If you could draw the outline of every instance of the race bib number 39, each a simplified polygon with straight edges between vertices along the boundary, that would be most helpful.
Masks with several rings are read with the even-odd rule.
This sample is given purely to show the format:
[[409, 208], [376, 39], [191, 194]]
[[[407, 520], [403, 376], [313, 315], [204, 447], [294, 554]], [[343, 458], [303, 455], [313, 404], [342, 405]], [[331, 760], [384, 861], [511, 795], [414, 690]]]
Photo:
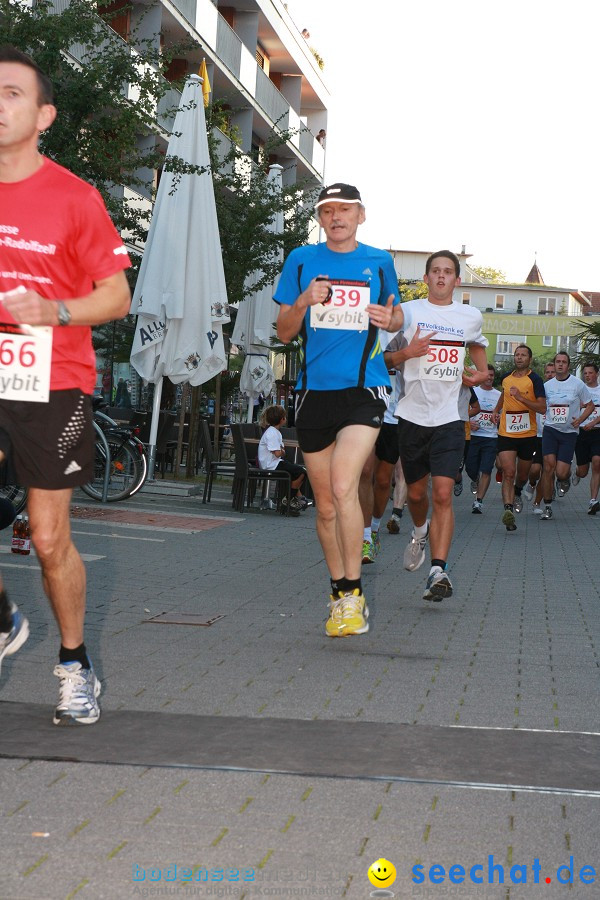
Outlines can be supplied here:
[[369, 322], [366, 307], [371, 303], [369, 282], [349, 281], [330, 279], [332, 290], [332, 297], [324, 303], [311, 306], [310, 315], [310, 327], [345, 330], [356, 330], [361, 331], [368, 328]]
[[511, 435], [523, 433], [524, 432], [530, 430], [531, 425], [529, 412], [506, 412], [506, 432]]
[[49, 398], [52, 343], [52, 327], [35, 327], [27, 325], [0, 324], [0, 399], [36, 402], [48, 402]]
[[420, 357], [419, 371], [420, 379], [442, 381], [455, 381], [461, 378], [464, 370], [465, 349], [464, 342], [447, 339], [431, 339], [427, 355]]

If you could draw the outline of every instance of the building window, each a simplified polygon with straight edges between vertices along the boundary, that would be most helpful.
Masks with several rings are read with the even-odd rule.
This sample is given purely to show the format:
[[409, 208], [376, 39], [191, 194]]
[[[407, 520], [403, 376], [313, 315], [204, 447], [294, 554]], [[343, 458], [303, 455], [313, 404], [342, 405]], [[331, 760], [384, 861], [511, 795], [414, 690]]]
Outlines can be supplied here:
[[538, 313], [545, 315], [556, 315], [556, 297], [538, 297]]
[[469, 305], [471, 301], [471, 293], [469, 292], [463, 292], [462, 295], [462, 304], [467, 305]]
[[496, 354], [509, 356], [513, 355], [515, 350], [519, 344], [525, 343], [525, 336], [499, 335], [497, 337], [497, 345]]
[[500, 310], [504, 309], [504, 307], [505, 295], [499, 294], [497, 294], [495, 298], [495, 308]]
[[264, 70], [265, 66], [265, 58], [259, 49], [257, 49], [255, 54], [256, 58], [256, 61], [260, 68]]
[[542, 341], [542, 346], [545, 347], [553, 347], [553, 337], [551, 336], [543, 336]]

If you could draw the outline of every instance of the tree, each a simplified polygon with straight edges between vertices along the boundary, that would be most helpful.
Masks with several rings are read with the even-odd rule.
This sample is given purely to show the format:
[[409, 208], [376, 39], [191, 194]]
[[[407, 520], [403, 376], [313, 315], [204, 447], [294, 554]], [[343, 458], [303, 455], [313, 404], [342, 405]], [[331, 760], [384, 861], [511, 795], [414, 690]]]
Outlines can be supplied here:
[[[285, 183], [280, 192], [272, 192], [268, 178], [269, 161], [278, 161], [283, 148], [293, 135], [293, 131], [286, 129], [272, 131], [261, 150], [258, 162], [252, 162], [233, 141], [229, 141], [224, 154], [224, 140], [214, 134], [213, 125], [222, 128], [223, 118], [223, 104], [216, 102], [207, 109], [207, 125], [218, 222], [228, 296], [231, 303], [243, 301], [247, 296], [273, 283], [280, 270], [280, 252], [285, 256], [295, 247], [307, 242], [310, 222], [313, 216], [313, 189], [305, 182]], [[269, 224], [277, 213], [283, 213], [284, 229], [282, 235], [269, 230]]]
[[573, 367], [579, 367], [585, 365], [585, 362], [594, 363], [600, 367], [600, 321], [596, 320], [591, 322], [587, 322], [579, 320], [575, 324], [579, 326], [581, 330], [573, 336], [573, 345], [583, 348], [577, 352], [571, 354], [571, 360]]
[[[169, 92], [182, 84], [165, 80], [164, 74], [173, 58], [185, 54], [194, 44], [192, 40], [162, 49], [159, 34], [142, 39], [140, 24], [130, 32], [128, 42], [119, 37], [97, 14], [96, 5], [85, 0], [73, 0], [59, 13], [48, 0], [0, 0], [0, 43], [9, 43], [32, 55], [54, 84], [59, 115], [52, 128], [41, 137], [41, 151], [99, 189], [115, 225], [131, 243], [142, 248], [147, 235], [155, 189], [155, 172], [166, 165], [171, 172], [200, 174], [203, 170], [171, 156], [165, 164], [165, 142], [170, 135], [163, 125], [175, 108], [163, 109]], [[285, 252], [307, 240], [312, 203], [304, 207], [300, 202], [303, 185], [284, 186], [280, 196], [268, 192], [266, 185], [268, 161], [293, 136], [291, 131], [276, 128], [264, 146], [259, 165], [252, 165], [233, 141], [224, 155], [212, 133], [213, 124], [222, 125], [227, 114], [217, 102], [207, 110], [207, 125], [226, 283], [230, 300], [241, 301], [251, 292], [273, 281], [279, 268], [279, 249]], [[285, 234], [273, 235], [265, 226], [277, 211], [284, 212]], [[116, 340], [111, 325], [97, 330], [98, 347], [104, 351]], [[121, 357], [125, 356], [131, 332], [127, 327], [116, 339]], [[141, 257], [134, 255], [129, 275], [133, 286]], [[145, 204], [123, 191], [123, 184], [147, 199]], [[249, 287], [248, 276], [255, 271], [263, 273], [253, 287]], [[162, 108], [161, 126], [156, 119], [156, 109]], [[101, 9], [110, 0], [98, 0]]]
[[398, 286], [401, 302], [405, 302], [416, 299], [424, 298], [428, 296], [428, 286], [423, 281], [399, 278], [398, 281]]
[[507, 282], [505, 273], [501, 270], [485, 266], [471, 266], [470, 268], [486, 282], [494, 284], [503, 284]]
[[[151, 212], [149, 204], [143, 205], [123, 193], [123, 184], [150, 200], [153, 194], [154, 171], [164, 163], [164, 153], [158, 140], [164, 133], [156, 120], [156, 110], [173, 86], [163, 76], [173, 57], [182, 52], [181, 44], [162, 52], [157, 38], [140, 38], [139, 26], [130, 33], [130, 42], [123, 41], [99, 16], [96, 5], [85, 0], [73, 0], [59, 13], [48, 0], [36, 0], [35, 5], [23, 0], [0, 0], [0, 43], [11, 44], [31, 55], [53, 82], [59, 115], [51, 128], [41, 136], [40, 146], [43, 153], [92, 184], [100, 191], [116, 227], [134, 242], [141, 244], [145, 239]], [[108, 0], [99, 0], [100, 10]]]

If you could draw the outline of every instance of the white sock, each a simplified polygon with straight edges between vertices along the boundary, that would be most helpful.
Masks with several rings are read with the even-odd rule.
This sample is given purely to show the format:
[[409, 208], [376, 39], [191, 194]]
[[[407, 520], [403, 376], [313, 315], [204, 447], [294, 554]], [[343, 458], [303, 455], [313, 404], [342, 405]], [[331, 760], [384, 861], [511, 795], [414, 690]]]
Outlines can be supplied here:
[[378, 532], [380, 529], [381, 518], [378, 518], [372, 517], [371, 522], [371, 531], [374, 532]]
[[414, 526], [414, 534], [416, 538], [421, 538], [426, 536], [429, 523], [427, 519], [422, 526]]
[[371, 528], [368, 526], [364, 528], [363, 535], [363, 540], [366, 541], [370, 542], [371, 540]]

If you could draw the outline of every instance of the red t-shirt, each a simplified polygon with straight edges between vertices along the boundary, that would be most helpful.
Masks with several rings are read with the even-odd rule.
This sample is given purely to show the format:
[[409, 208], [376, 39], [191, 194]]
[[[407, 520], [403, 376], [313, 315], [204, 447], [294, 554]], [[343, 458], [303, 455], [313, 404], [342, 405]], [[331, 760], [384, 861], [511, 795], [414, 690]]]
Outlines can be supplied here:
[[[108, 214], [97, 189], [45, 157], [38, 171], [27, 179], [14, 183], [0, 183], [0, 292], [8, 292], [22, 285], [48, 299], [67, 300], [87, 295], [93, 290], [93, 283], [129, 267], [130, 263], [125, 247]], [[96, 380], [95, 356], [89, 326], [58, 327], [53, 328], [53, 339], [50, 390], [78, 388], [88, 394], [92, 394]], [[13, 319], [0, 302], [0, 322], [14, 323]]]

